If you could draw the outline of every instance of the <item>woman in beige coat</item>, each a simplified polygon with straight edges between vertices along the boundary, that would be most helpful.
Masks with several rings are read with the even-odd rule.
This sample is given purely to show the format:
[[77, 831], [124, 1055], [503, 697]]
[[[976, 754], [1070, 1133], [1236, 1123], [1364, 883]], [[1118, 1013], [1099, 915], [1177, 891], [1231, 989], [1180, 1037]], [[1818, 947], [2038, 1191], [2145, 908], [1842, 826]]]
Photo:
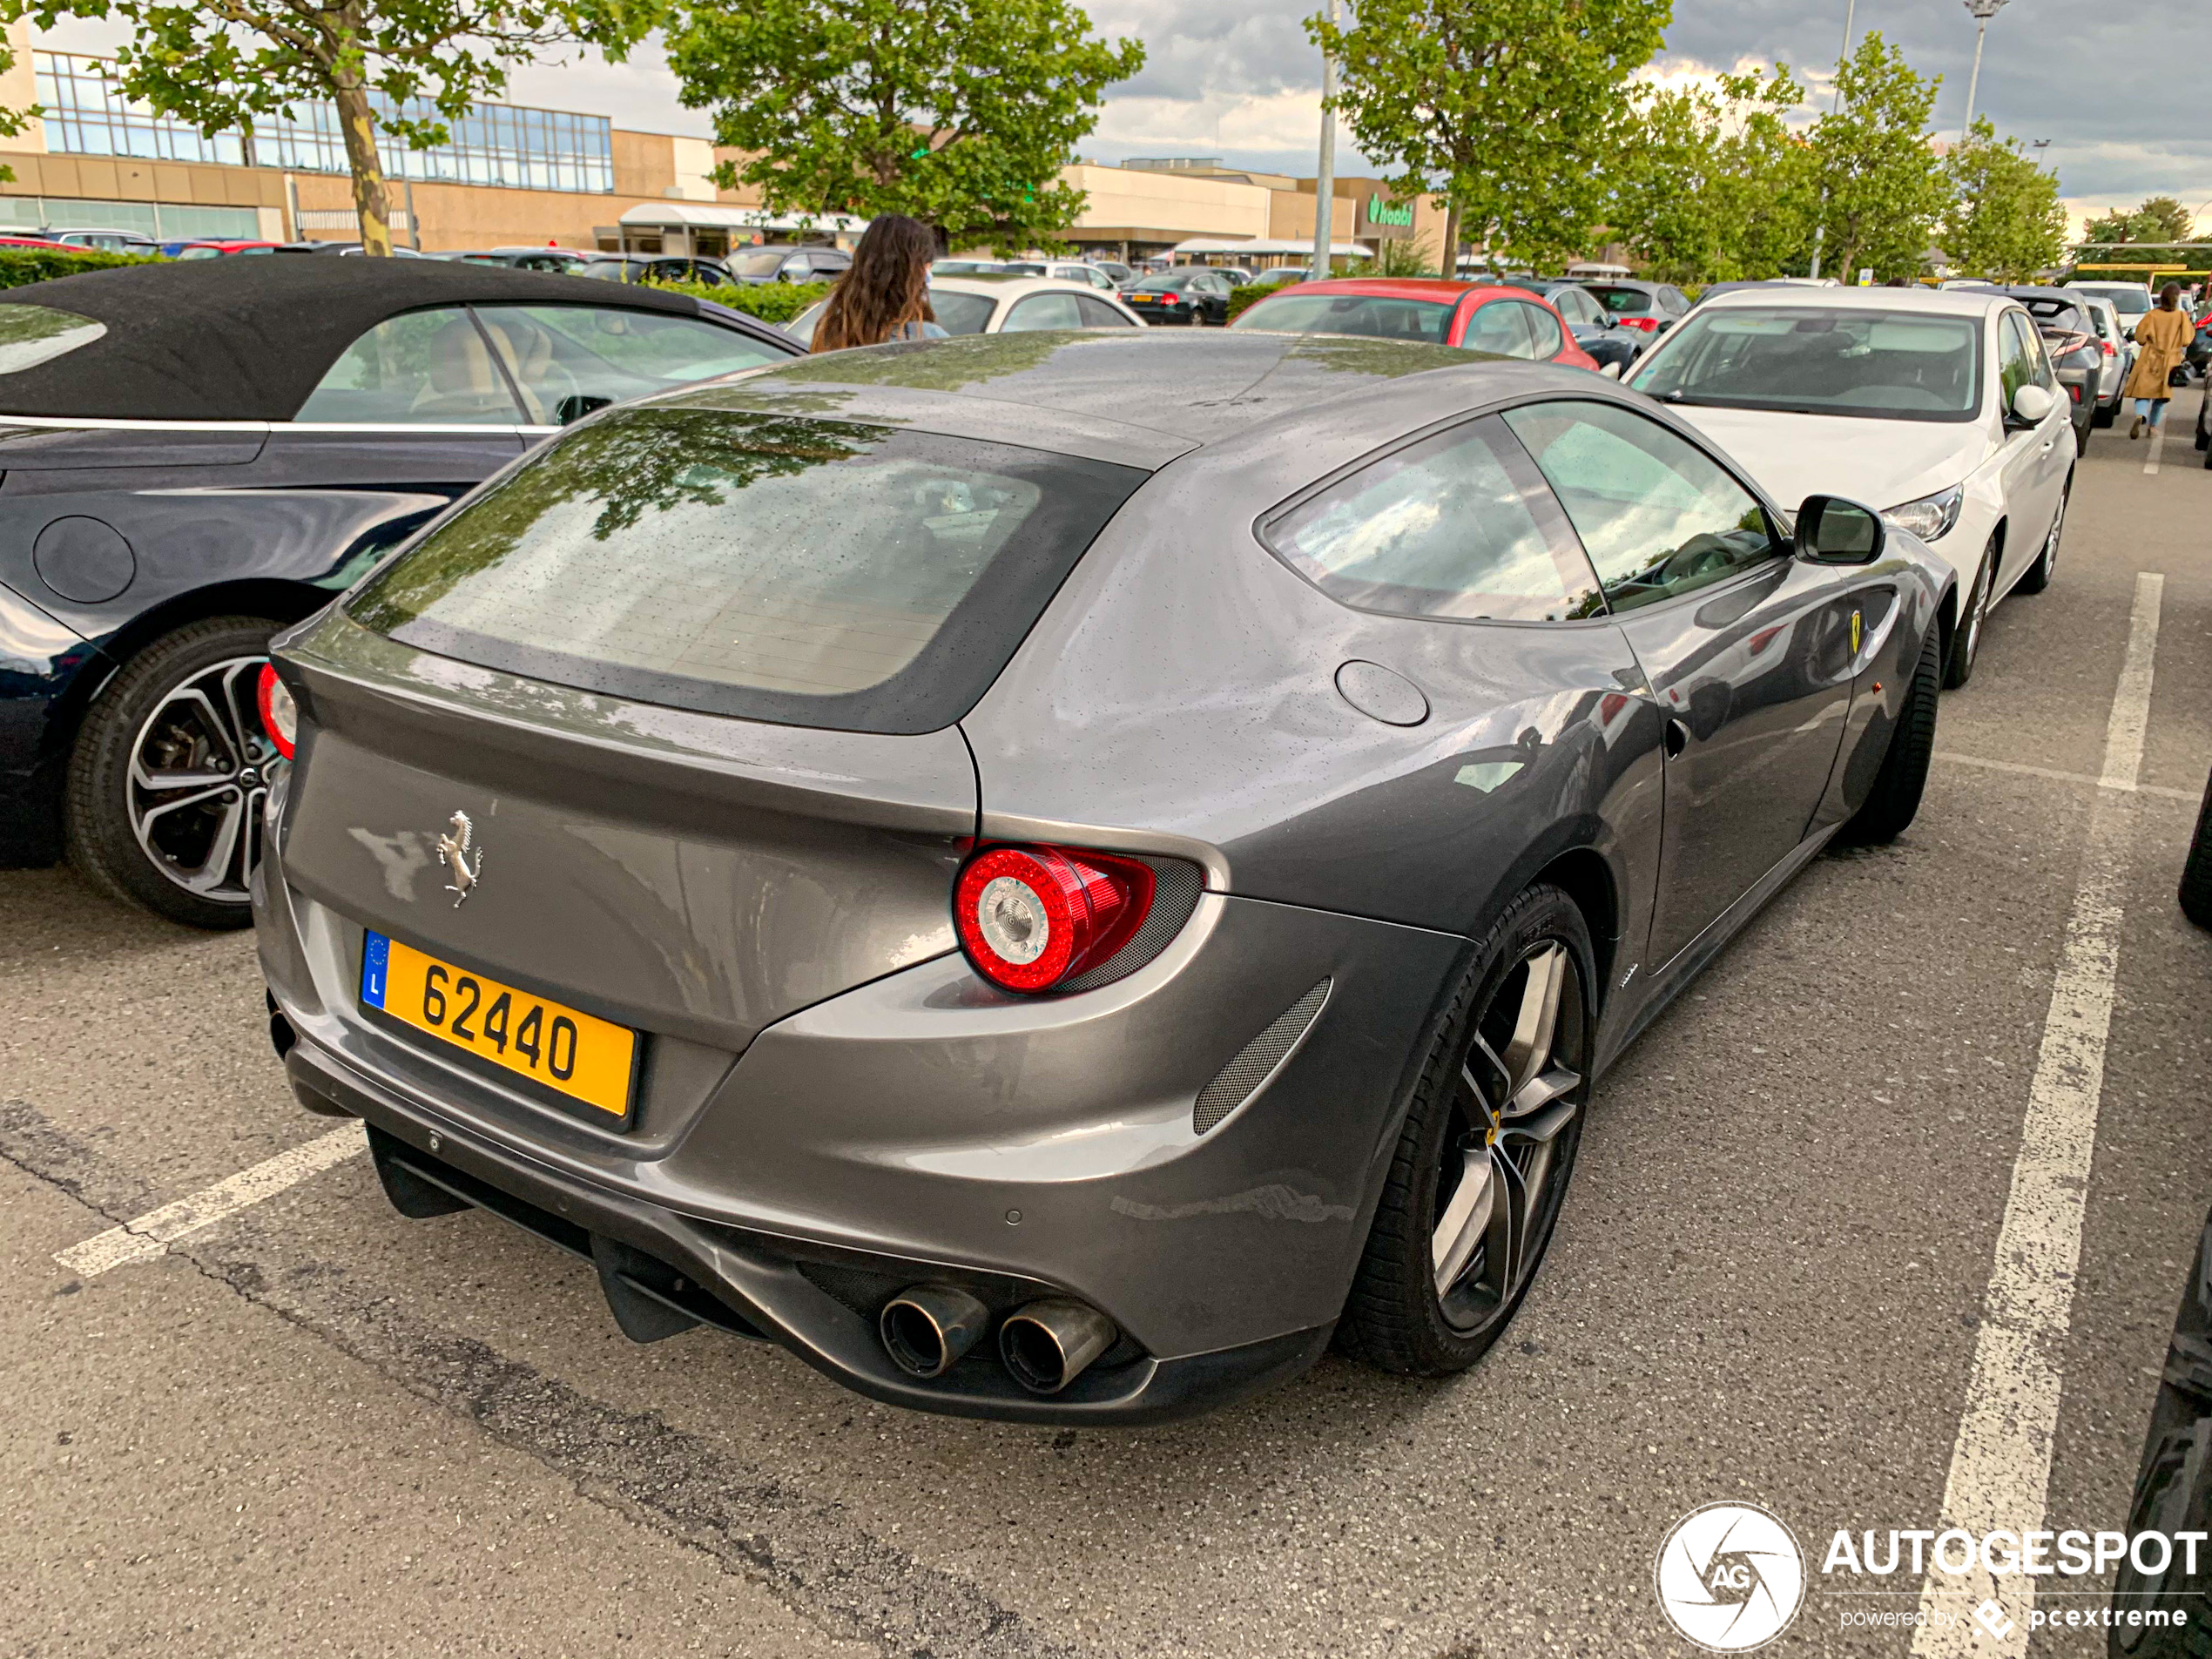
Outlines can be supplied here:
[[2183, 362], [2194, 332], [2188, 314], [2179, 308], [2180, 285], [2170, 281], [2161, 289], [2156, 307], [2145, 314], [2134, 330], [2134, 338], [2142, 348], [2122, 395], [2135, 398], [2135, 417], [2128, 433], [2131, 440], [2140, 437], [2147, 424], [2155, 430], [2161, 425], [2170, 395], [2168, 381], [2171, 372]]

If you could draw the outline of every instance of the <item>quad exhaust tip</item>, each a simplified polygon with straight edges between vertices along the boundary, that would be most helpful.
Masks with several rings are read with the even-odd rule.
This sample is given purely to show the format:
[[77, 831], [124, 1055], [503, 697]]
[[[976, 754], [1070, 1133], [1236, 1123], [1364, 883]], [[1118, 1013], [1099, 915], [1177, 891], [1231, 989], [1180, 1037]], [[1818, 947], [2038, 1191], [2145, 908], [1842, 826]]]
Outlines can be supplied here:
[[879, 1320], [881, 1341], [894, 1363], [909, 1374], [924, 1379], [940, 1376], [958, 1362], [988, 1329], [989, 1312], [980, 1300], [958, 1289], [918, 1285], [900, 1293], [884, 1307]]
[[1028, 1304], [1007, 1318], [1000, 1328], [999, 1341], [1002, 1359], [1017, 1381], [1035, 1393], [1049, 1395], [1061, 1392], [1116, 1342], [1118, 1328], [1100, 1312], [1072, 1300], [1049, 1298]]

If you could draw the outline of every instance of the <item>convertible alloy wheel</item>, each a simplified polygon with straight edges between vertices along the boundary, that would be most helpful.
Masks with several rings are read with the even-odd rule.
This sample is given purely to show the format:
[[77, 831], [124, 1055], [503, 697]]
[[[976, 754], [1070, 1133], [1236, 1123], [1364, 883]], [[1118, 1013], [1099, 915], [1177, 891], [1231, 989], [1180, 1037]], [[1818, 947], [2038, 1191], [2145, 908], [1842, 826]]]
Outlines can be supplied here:
[[1435, 1291], [1447, 1320], [1457, 1329], [1475, 1332], [1509, 1309], [1534, 1262], [1531, 1244], [1548, 1234], [1561, 1190], [1551, 1180], [1561, 1136], [1579, 1123], [1582, 1060], [1562, 1049], [1561, 1031], [1580, 1032], [1581, 993], [1577, 969], [1563, 944], [1546, 940], [1534, 946], [1500, 988], [1474, 1026], [1460, 1069], [1453, 1126], [1440, 1162], [1431, 1250]]
[[1559, 888], [1540, 884], [1516, 899], [1482, 941], [1440, 1021], [1412, 1097], [1357, 1277], [1339, 1327], [1340, 1342], [1386, 1369], [1433, 1377], [1466, 1370], [1498, 1339], [1534, 1278], [1559, 1214], [1584, 1124], [1595, 1022], [1593, 953], [1581, 910]]
[[269, 763], [278, 757], [274, 745], [263, 732], [254, 702], [257, 684], [266, 657], [226, 658], [172, 688], [143, 724], [133, 748], [128, 779], [126, 809], [138, 842], [154, 868], [190, 894], [220, 903], [247, 904]]
[[257, 702], [258, 682], [275, 623], [230, 616], [192, 624], [156, 641], [128, 662], [99, 693], [79, 730], [71, 762], [64, 817], [70, 860], [89, 880], [114, 896], [200, 927], [234, 927], [250, 923], [250, 883], [259, 858], [260, 822], [276, 750], [261, 725]]

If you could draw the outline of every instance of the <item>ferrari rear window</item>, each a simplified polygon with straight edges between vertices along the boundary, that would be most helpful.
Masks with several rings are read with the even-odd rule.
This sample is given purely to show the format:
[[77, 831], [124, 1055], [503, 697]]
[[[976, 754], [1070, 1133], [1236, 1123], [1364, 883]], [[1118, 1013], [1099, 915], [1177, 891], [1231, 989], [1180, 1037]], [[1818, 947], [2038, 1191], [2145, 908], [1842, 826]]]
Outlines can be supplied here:
[[873, 426], [762, 415], [645, 407], [602, 416], [547, 447], [405, 552], [351, 600], [355, 619], [405, 644], [496, 669], [641, 701], [790, 724], [890, 733], [931, 732], [960, 718], [989, 685], [1090, 542], [1147, 475], [1137, 469], [1012, 446]]

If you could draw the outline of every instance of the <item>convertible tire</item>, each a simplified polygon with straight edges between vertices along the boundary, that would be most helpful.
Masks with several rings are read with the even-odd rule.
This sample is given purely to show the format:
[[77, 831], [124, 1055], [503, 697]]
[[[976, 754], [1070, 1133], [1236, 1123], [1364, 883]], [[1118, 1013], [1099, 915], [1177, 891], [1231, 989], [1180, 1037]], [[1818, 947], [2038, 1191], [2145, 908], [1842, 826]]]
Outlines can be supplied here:
[[69, 764], [64, 804], [64, 836], [70, 861], [92, 887], [196, 928], [237, 928], [251, 923], [248, 887], [255, 860], [266, 768], [275, 752], [260, 726], [255, 693], [271, 635], [284, 624], [273, 619], [226, 615], [191, 624], [156, 640], [128, 662], [98, 693], [79, 729]]
[[1893, 840], [1912, 823], [1921, 800], [1933, 750], [1938, 711], [1940, 657], [1938, 631], [1931, 627], [1890, 737], [1889, 744], [1867, 797], [1843, 829], [1842, 839], [1860, 845], [1884, 843]]
[[2044, 544], [2035, 562], [2018, 580], [2015, 589], [2022, 593], [2035, 594], [2047, 590], [2054, 573], [2070, 498], [2072, 479], [2070, 475], [2062, 489], [2061, 497]]
[[1993, 536], [1984, 550], [1971, 586], [1961, 603], [1948, 660], [1944, 664], [1941, 685], [1948, 690], [1963, 686], [1972, 678], [1987, 615], [1998, 543]]
[[1499, 1339], [1528, 1288], [1549, 1242], [1571, 1173], [1586, 1112], [1595, 1030], [1597, 977], [1588, 928], [1580, 908], [1561, 888], [1539, 883], [1517, 897], [1480, 942], [1437, 1023], [1415, 1084], [1338, 1335], [1343, 1345], [1387, 1372], [1445, 1376], [1470, 1367]]
[[2206, 793], [2184, 862], [2179, 888], [2179, 901], [2185, 916], [2200, 926], [2212, 929], [2212, 781], [2208, 781]]

